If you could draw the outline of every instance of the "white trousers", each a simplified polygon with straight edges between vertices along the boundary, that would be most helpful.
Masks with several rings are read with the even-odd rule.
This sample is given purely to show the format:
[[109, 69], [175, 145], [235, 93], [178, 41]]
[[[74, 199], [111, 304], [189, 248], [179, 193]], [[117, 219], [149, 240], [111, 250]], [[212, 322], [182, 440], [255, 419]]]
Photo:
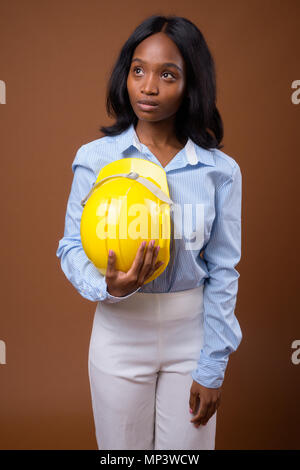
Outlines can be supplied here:
[[89, 349], [88, 367], [96, 437], [99, 449], [157, 450], [156, 449], [198, 450], [215, 448], [216, 412], [205, 425], [201, 425], [197, 428], [190, 421], [194, 415], [189, 412], [190, 390], [193, 380], [190, 374], [197, 364], [203, 344], [203, 285], [191, 290], [169, 293], [137, 293], [125, 300], [111, 304], [98, 303], [95, 313]]

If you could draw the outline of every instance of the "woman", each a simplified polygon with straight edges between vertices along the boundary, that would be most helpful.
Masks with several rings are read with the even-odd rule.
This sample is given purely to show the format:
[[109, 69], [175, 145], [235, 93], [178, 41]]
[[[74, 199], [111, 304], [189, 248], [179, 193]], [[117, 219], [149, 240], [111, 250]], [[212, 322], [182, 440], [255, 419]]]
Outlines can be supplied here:
[[[89, 375], [98, 449], [215, 449], [216, 411], [220, 405], [221, 389], [230, 353], [237, 349], [243, 336], [235, 312], [239, 274], [235, 268], [241, 256], [241, 172], [237, 162], [222, 151], [223, 125], [216, 104], [215, 69], [213, 59], [203, 36], [197, 27], [187, 19], [174, 16], [151, 16], [140, 24], [126, 42], [114, 67], [108, 86], [107, 111], [117, 119], [112, 126], [99, 128], [106, 136], [81, 146], [72, 164], [74, 178], [67, 208], [64, 237], [60, 240], [57, 252], [64, 273], [83, 297], [97, 302], [89, 351]], [[185, 235], [172, 241], [171, 259], [163, 273], [148, 284], [144, 284], [160, 265], [156, 262], [158, 251], [150, 242], [146, 248], [141, 244], [131, 268], [127, 273], [115, 270], [116, 253], [110, 254], [105, 278], [84, 254], [80, 238], [81, 200], [90, 190], [101, 168], [110, 161], [128, 157], [146, 158], [165, 169], [172, 200], [183, 208], [187, 205], [204, 209], [204, 219], [188, 213], [184, 220]], [[196, 235], [199, 246], [185, 243]]]

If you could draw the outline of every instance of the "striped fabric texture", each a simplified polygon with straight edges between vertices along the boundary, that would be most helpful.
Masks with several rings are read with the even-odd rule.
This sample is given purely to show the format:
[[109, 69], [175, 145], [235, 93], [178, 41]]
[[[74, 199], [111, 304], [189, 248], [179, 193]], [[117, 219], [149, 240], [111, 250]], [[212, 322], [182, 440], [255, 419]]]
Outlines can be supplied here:
[[169, 264], [162, 274], [157, 278], [125, 297], [114, 297], [108, 293], [105, 278], [87, 257], [82, 247], [80, 235], [80, 224], [83, 208], [80, 203], [90, 190], [102, 167], [114, 160], [130, 157], [146, 159], [162, 166], [159, 161], [146, 145], [140, 143], [133, 124], [116, 137], [105, 136], [83, 145], [78, 150], [71, 166], [74, 175], [66, 209], [64, 235], [59, 241], [56, 256], [60, 259], [61, 267], [66, 277], [83, 297], [91, 301], [108, 303], [121, 301], [138, 292], [151, 293], [174, 292], [194, 288], [204, 283], [204, 345], [201, 351], [197, 367], [191, 374], [195, 381], [206, 387], [217, 388], [222, 385], [230, 353], [238, 348], [242, 338], [241, 328], [235, 314], [239, 274], [236, 267], [241, 257], [241, 221], [242, 179], [240, 167], [232, 157], [217, 149], [206, 150], [196, 144], [189, 138], [184, 148], [180, 150], [164, 168], [167, 178], [170, 195], [175, 207], [171, 212], [172, 222], [172, 234]]

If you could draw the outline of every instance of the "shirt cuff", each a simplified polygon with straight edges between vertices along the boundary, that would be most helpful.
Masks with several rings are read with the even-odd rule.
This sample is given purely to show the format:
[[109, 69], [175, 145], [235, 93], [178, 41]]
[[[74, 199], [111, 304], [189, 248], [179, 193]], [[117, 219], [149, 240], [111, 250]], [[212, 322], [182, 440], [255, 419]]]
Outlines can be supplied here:
[[223, 358], [218, 360], [211, 358], [204, 353], [203, 349], [201, 349], [200, 358], [197, 364], [197, 368], [190, 373], [194, 381], [198, 382], [201, 385], [208, 388], [220, 388], [223, 384], [225, 372], [228, 363], [229, 355]]
[[141, 288], [141, 286], [131, 293], [125, 296], [118, 297], [116, 296], [111, 295], [107, 290], [107, 284], [106, 287], [106, 293], [105, 291], [106, 296], [104, 300], [103, 299], [103, 303], [115, 303], [126, 299], [138, 292]]

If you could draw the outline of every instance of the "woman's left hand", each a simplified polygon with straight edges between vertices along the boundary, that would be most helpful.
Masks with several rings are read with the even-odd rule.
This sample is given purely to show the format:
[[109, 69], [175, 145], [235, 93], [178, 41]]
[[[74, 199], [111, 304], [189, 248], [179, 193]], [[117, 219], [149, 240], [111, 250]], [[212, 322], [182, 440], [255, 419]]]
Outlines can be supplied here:
[[[189, 402], [190, 408], [193, 412], [194, 415], [197, 411], [197, 415], [192, 418], [190, 422], [194, 423], [197, 428], [200, 424], [205, 425], [220, 405], [221, 397], [221, 388], [209, 388], [205, 387], [193, 380], [193, 382], [190, 391], [190, 398]], [[200, 406], [198, 405], [200, 400]]]

